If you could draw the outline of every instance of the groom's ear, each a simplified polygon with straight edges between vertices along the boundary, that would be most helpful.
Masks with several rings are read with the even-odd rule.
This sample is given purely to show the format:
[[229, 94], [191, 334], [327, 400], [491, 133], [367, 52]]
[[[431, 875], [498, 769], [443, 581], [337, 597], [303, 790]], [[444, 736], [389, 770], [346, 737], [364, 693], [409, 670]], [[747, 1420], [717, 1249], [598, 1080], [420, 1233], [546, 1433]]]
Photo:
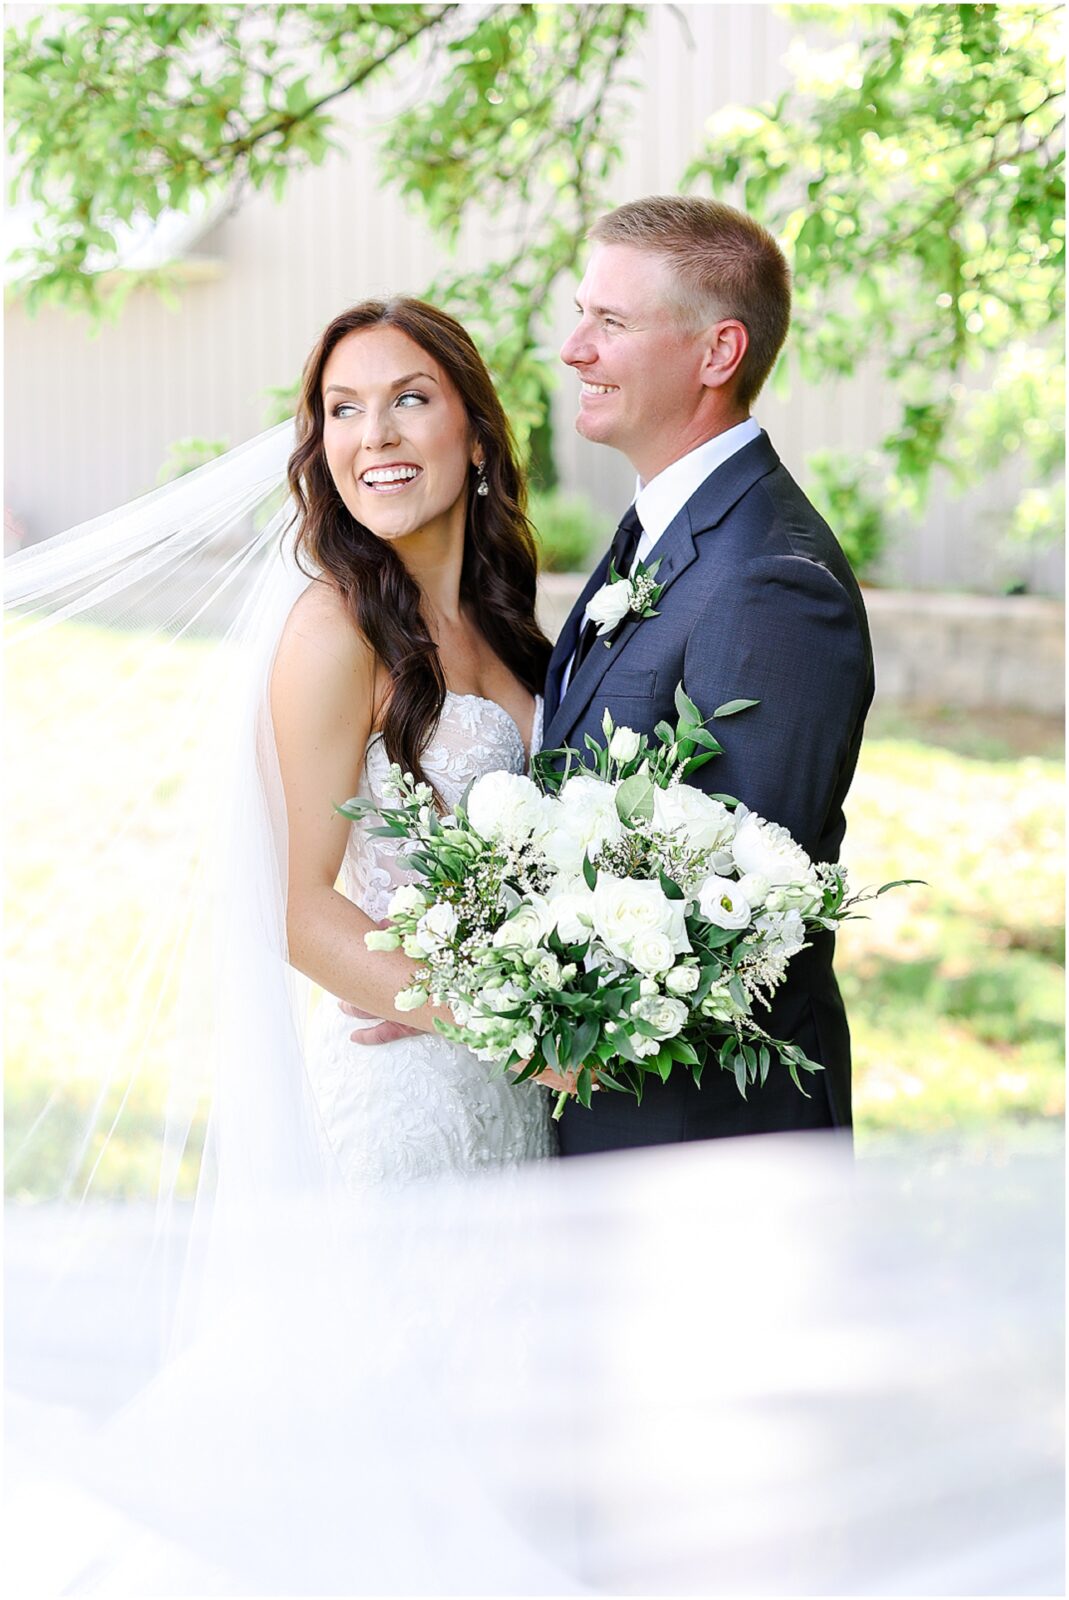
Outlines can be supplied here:
[[749, 342], [748, 334], [744, 325], [736, 320], [725, 320], [713, 324], [707, 332], [703, 364], [700, 373], [701, 382], [708, 388], [721, 388], [734, 380], [745, 356]]

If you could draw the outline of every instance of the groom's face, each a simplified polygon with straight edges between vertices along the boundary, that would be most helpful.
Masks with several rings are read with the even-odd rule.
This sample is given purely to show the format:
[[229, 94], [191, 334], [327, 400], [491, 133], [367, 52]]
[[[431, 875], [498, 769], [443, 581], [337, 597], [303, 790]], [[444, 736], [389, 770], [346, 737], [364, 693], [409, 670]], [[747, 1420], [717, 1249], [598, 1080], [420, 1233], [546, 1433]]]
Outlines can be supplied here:
[[596, 245], [575, 299], [580, 320], [560, 351], [562, 359], [581, 380], [577, 432], [594, 442], [610, 445], [624, 453], [645, 481], [690, 449], [694, 420], [708, 396], [701, 378], [706, 347], [702, 335], [685, 329], [673, 301], [673, 282], [668, 265], [657, 255], [622, 244]]

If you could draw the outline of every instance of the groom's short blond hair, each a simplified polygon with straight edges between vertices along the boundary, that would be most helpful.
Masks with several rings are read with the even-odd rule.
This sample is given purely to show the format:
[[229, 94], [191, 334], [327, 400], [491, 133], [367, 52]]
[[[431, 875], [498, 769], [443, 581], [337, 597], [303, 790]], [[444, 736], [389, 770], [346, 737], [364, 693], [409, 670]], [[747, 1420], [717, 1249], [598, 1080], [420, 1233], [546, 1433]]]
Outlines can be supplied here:
[[762, 388], [784, 343], [789, 325], [791, 297], [790, 271], [783, 253], [771, 233], [746, 214], [720, 202], [700, 197], [652, 196], [624, 204], [596, 221], [588, 236], [595, 243], [628, 245], [657, 255], [668, 265], [676, 284], [675, 308], [682, 322], [696, 332], [716, 321], [732, 318], [744, 324], [750, 339], [739, 373], [736, 398], [748, 407]]

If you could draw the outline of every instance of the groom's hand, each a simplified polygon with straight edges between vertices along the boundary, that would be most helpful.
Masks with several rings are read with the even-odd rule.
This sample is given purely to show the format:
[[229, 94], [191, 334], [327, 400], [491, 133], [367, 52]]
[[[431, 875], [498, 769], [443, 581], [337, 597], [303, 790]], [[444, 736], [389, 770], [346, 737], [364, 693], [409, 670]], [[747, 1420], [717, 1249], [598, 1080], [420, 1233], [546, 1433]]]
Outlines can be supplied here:
[[[351, 1042], [363, 1045], [374, 1045], [388, 1043], [400, 1038], [417, 1034], [420, 1030], [393, 1020], [377, 1019], [377, 1027], [355, 1030], [350, 1036]], [[375, 1014], [366, 1012], [346, 1002], [338, 1000], [339, 1007], [344, 1014], [351, 1017], [368, 1021], [375, 1020]]]

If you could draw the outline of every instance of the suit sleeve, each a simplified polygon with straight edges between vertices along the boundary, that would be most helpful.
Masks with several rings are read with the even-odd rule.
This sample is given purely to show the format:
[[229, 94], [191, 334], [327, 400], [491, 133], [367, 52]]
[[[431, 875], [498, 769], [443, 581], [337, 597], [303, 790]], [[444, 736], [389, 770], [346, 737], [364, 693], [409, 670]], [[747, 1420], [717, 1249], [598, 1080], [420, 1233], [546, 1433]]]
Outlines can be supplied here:
[[737, 572], [729, 593], [714, 597], [691, 633], [685, 653], [685, 689], [705, 715], [733, 698], [758, 699], [760, 705], [710, 725], [725, 752], [695, 774], [695, 782], [708, 791], [732, 794], [762, 816], [785, 826], [812, 855], [817, 849], [843, 777], [870, 692], [871, 659], [851, 597], [827, 568], [801, 556], [777, 555], [757, 559]]

